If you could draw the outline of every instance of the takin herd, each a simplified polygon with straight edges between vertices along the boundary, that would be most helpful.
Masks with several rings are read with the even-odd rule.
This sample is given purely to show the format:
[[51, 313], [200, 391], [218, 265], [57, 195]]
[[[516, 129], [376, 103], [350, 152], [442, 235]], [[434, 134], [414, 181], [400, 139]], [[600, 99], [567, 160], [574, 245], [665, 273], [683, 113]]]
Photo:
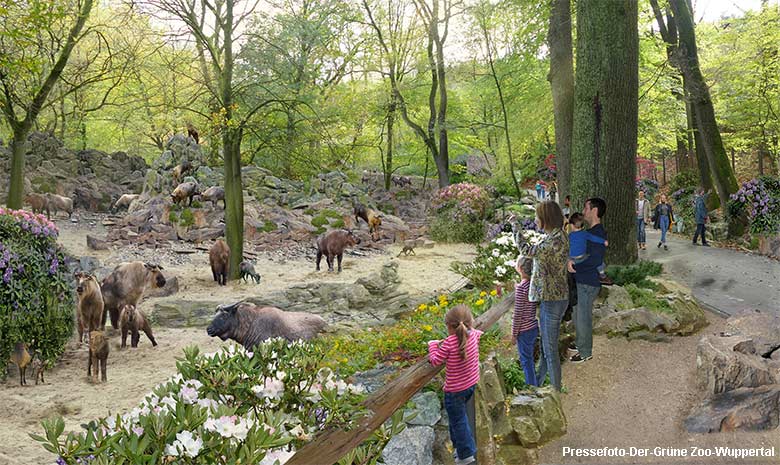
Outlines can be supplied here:
[[[147, 288], [162, 288], [166, 283], [162, 266], [136, 261], [119, 265], [100, 283], [93, 273], [75, 272], [77, 303], [76, 311], [78, 342], [88, 344], [87, 376], [94, 383], [107, 382], [107, 362], [109, 355], [109, 335], [105, 328], [107, 322], [121, 334], [121, 350], [127, 347], [127, 335], [130, 334], [130, 348], [138, 348], [141, 331], [147, 336], [153, 347], [157, 345], [149, 319], [137, 306]], [[290, 340], [313, 338], [328, 325], [320, 316], [299, 312], [289, 312], [273, 307], [259, 307], [243, 301], [232, 304], [219, 306], [213, 320], [207, 329], [207, 335], [225, 340], [231, 339], [249, 349], [270, 337], [283, 337]], [[320, 270], [321, 258], [325, 257], [329, 272], [333, 272], [336, 261], [338, 273], [342, 271], [342, 259], [346, 249], [360, 244], [360, 240], [349, 228], [325, 232], [316, 239], [316, 271]], [[192, 165], [186, 161], [173, 168], [172, 174], [176, 187], [169, 196], [177, 205], [186, 200], [190, 206], [195, 196], [212, 203], [213, 209], [221, 199], [225, 209], [225, 192], [223, 187], [213, 186], [201, 192], [196, 182], [179, 182], [191, 171]], [[29, 344], [19, 341], [15, 345], [10, 361], [18, 367], [21, 385], [26, 385], [26, 370], [30, 365], [35, 375], [35, 383], [43, 382], [44, 365], [37, 353], [31, 354]], [[73, 212], [73, 199], [59, 195], [31, 193], [25, 199], [35, 213], [46, 212], [48, 218], [61, 211], [67, 212], [70, 219]], [[231, 257], [230, 248], [224, 240], [218, 238], [209, 250], [209, 261], [214, 281], [226, 286]], [[382, 214], [355, 201], [352, 212], [359, 228], [361, 218], [367, 224], [372, 240], [378, 240], [379, 228], [382, 223]], [[240, 279], [258, 284], [261, 278], [250, 261], [242, 260], [239, 265]], [[114, 204], [112, 210], [129, 209], [131, 203], [139, 198], [139, 194], [124, 194]], [[401, 187], [412, 183], [407, 177], [393, 177], [393, 182]]]

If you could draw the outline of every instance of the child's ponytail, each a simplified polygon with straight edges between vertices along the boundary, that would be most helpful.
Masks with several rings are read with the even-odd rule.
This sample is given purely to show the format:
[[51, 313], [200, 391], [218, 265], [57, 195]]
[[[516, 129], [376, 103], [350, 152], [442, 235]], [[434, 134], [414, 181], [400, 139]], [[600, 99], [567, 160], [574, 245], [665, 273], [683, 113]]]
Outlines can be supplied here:
[[465, 361], [466, 359], [466, 346], [468, 339], [468, 329], [462, 320], [456, 328], [456, 334], [458, 338], [458, 346], [460, 355], [462, 360]]
[[468, 339], [468, 332], [473, 326], [473, 319], [470, 308], [464, 304], [459, 304], [450, 309], [445, 316], [445, 322], [447, 326], [453, 329], [458, 339], [458, 348], [462, 360], [466, 361], [466, 347]]

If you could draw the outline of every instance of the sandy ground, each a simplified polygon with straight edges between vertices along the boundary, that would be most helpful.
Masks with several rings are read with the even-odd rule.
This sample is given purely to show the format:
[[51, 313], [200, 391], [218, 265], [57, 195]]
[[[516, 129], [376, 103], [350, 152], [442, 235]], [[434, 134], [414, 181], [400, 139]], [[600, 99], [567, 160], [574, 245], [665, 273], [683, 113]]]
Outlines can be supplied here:
[[[75, 341], [71, 342], [57, 366], [45, 374], [46, 385], [20, 387], [16, 368], [10, 368], [10, 375], [0, 387], [0, 465], [52, 463], [55, 458], [29, 437], [28, 433], [42, 434], [41, 420], [61, 414], [66, 422], [66, 431], [80, 430], [80, 425], [101, 416], [132, 409], [155, 385], [176, 373], [175, 361], [185, 346], [196, 345], [206, 352], [213, 351], [224, 344], [217, 339], [208, 337], [203, 328], [181, 329], [153, 328], [159, 346], [153, 348], [143, 334], [138, 349], [119, 350], [119, 335], [113, 335], [108, 365], [108, 383], [92, 385], [86, 375], [88, 348]], [[178, 276], [181, 291], [167, 299], [205, 300], [229, 302], [287, 287], [295, 283], [321, 281], [352, 282], [360, 277], [380, 269], [383, 263], [391, 259], [399, 261], [400, 288], [414, 295], [424, 296], [456, 285], [461, 277], [449, 271], [449, 264], [454, 260], [470, 261], [474, 256], [474, 247], [462, 245], [437, 245], [431, 249], [419, 249], [416, 256], [394, 258], [400, 247], [390, 247], [386, 254], [363, 257], [345, 255], [342, 273], [315, 272], [313, 260], [273, 260], [261, 255], [255, 267], [262, 277], [260, 285], [231, 282], [222, 288], [213, 282], [205, 251], [187, 255], [184, 263], [173, 263], [181, 258], [166, 260], [167, 256], [149, 250], [143, 251], [143, 256], [133, 257], [134, 250], [91, 251], [87, 249], [85, 238], [87, 233], [102, 237], [106, 233], [100, 222], [91, 225], [85, 220], [75, 225], [60, 219], [60, 241], [70, 253], [76, 256], [89, 255], [99, 259], [103, 265], [113, 266], [129, 258], [150, 260], [159, 257], [166, 276]], [[141, 308], [148, 312], [156, 299], [142, 301]]]

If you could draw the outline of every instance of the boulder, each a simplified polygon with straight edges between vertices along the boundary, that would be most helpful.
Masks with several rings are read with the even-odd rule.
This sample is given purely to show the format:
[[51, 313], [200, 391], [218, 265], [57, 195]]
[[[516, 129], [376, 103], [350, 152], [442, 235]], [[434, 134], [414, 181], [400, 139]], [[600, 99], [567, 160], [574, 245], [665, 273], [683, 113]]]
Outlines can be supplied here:
[[758, 247], [759, 254], [771, 256], [780, 257], [780, 234], [771, 236], [758, 235], [759, 242]]
[[189, 230], [184, 234], [184, 239], [188, 241], [196, 243], [200, 243], [210, 241], [224, 236], [224, 224], [221, 224], [220, 227], [208, 228], [203, 228], [199, 229]]
[[441, 418], [441, 404], [438, 395], [434, 392], [429, 391], [419, 393], [412, 397], [411, 401], [415, 404], [415, 408], [407, 409], [404, 415], [407, 424], [413, 425], [434, 426]]
[[155, 324], [164, 327], [206, 327], [212, 321], [216, 307], [224, 302], [216, 301], [201, 301], [179, 300], [173, 300], [171, 301], [159, 302], [155, 303], [150, 317]]
[[701, 433], [747, 431], [759, 431], [776, 429], [780, 423], [780, 384], [762, 386], [757, 388], [741, 388], [722, 393], [704, 401], [683, 423], [688, 432]]
[[87, 234], [86, 237], [86, 242], [89, 249], [94, 250], [108, 250], [108, 243], [105, 239], [100, 239], [91, 235]]
[[626, 289], [620, 286], [612, 286], [608, 288], [602, 287], [602, 292], [607, 292], [605, 300], [605, 305], [616, 310], [627, 310], [635, 307], [631, 298], [631, 297]]
[[178, 277], [174, 276], [172, 277], [166, 277], [166, 281], [165, 285], [161, 288], [150, 288], [145, 291], [145, 297], [167, 297], [173, 295], [179, 291], [179, 286]]
[[386, 465], [432, 465], [433, 457], [434, 429], [428, 426], [418, 426], [416, 427], [408, 427], [399, 434], [390, 439], [382, 452], [382, 459]]
[[666, 315], [658, 313], [642, 308], [637, 308], [629, 310], [613, 313], [603, 317], [593, 324], [593, 334], [626, 335], [634, 331], [645, 330], [652, 332], [660, 332], [658, 331], [670, 332], [675, 323], [673, 319]]
[[755, 387], [772, 384], [780, 383], [780, 363], [763, 357], [759, 354], [744, 353], [746, 346], [752, 345], [753, 341], [749, 335], [732, 335], [728, 333], [703, 336], [697, 347], [696, 369], [697, 387], [708, 395], [713, 395], [745, 387]]

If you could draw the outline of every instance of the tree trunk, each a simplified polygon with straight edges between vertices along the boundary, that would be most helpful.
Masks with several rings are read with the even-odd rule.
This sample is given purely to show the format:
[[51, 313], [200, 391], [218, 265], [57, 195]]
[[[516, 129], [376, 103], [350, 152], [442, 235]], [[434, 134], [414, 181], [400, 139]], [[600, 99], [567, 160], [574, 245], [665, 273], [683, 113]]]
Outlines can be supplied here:
[[552, 91], [555, 133], [555, 147], [557, 170], [557, 181], [560, 198], [563, 199], [570, 192], [571, 174], [571, 163], [574, 93], [574, 81], [572, 39], [572, 24], [570, 0], [552, 0], [550, 22], [548, 34], [548, 42], [550, 49], [550, 70], [548, 76]]
[[[737, 183], [724, 148], [715, 117], [714, 110], [708, 87], [700, 71], [695, 35], [693, 17], [686, 0], [670, 0], [670, 5], [675, 16], [679, 34], [679, 46], [677, 51], [680, 69], [685, 77], [685, 85], [689, 93], [692, 105], [695, 109], [696, 123], [711, 172], [713, 183], [716, 189], [720, 200], [720, 204], [724, 206], [728, 204], [729, 196], [737, 190]], [[729, 235], [737, 234], [742, 228], [736, 224], [736, 219], [730, 219]]]
[[636, 243], [631, 239], [635, 236], [634, 207], [638, 113], [638, 11], [637, 0], [614, 1], [610, 0], [592, 0], [577, 3], [577, 48], [578, 58], [576, 74], [572, 155], [572, 180], [571, 187], [573, 207], [578, 210], [587, 198], [597, 196], [607, 201], [608, 208], [604, 223], [613, 240], [607, 252], [607, 263], [624, 264], [636, 261]]
[[731, 160], [732, 170], [736, 171], [735, 164], [735, 150], [732, 146], [731, 151]]
[[392, 170], [393, 162], [393, 152], [394, 140], [393, 135], [396, 106], [395, 97], [391, 95], [391, 100], [387, 116], [387, 146], [385, 166], [385, 177], [384, 182], [385, 190], [389, 192], [391, 184], [393, 169]]
[[14, 128], [13, 137], [11, 144], [11, 164], [10, 177], [7, 207], [11, 209], [22, 209], [23, 202], [24, 173], [26, 149], [27, 137], [31, 128], [30, 126], [19, 125], [18, 127]]

